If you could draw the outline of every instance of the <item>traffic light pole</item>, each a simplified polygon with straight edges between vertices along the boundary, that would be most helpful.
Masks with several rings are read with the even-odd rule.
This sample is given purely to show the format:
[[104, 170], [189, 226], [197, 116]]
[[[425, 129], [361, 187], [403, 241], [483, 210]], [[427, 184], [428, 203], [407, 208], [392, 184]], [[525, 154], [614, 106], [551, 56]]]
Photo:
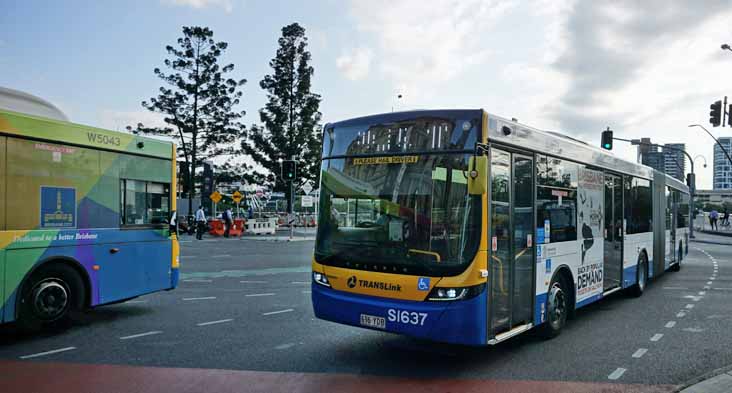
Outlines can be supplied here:
[[294, 181], [289, 181], [290, 199], [290, 209], [288, 219], [290, 222], [290, 234], [289, 238], [291, 242], [292, 241], [294, 236], [294, 200], [295, 202], [294, 193]]

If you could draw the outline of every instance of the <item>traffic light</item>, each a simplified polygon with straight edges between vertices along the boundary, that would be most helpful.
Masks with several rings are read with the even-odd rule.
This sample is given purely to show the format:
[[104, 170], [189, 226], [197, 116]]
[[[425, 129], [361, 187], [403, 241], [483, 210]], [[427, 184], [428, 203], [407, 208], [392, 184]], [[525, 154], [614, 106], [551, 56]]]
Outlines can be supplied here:
[[732, 104], [728, 106], [727, 117], [727, 123], [731, 128], [732, 126]]
[[721, 122], [722, 102], [719, 100], [710, 105], [710, 111], [709, 115], [710, 117], [709, 122], [715, 127], [720, 126]]
[[294, 181], [296, 178], [296, 161], [291, 160], [287, 160], [282, 162], [282, 168], [281, 176], [283, 180], [288, 181]]
[[689, 188], [691, 193], [694, 193], [695, 191], [695, 174], [691, 173], [688, 173], [687, 176], [686, 181], [687, 179], [687, 185]]
[[612, 150], [613, 144], [613, 131], [611, 131], [608, 126], [608, 130], [602, 131], [601, 142], [601, 147], [607, 150]]

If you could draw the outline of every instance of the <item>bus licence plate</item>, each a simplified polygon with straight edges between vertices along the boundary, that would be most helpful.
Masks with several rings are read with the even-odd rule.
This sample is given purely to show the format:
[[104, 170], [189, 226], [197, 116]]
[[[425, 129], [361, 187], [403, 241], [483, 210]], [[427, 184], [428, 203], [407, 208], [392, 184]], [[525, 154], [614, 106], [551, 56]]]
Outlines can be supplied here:
[[364, 326], [382, 329], [385, 329], [386, 320], [385, 317], [381, 317], [364, 314], [360, 314], [360, 324]]

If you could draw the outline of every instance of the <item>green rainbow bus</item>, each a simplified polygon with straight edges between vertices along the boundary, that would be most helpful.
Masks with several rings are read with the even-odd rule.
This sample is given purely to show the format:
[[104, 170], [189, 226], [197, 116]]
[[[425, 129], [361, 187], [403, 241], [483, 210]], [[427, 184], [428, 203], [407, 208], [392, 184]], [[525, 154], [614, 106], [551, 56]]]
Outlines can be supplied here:
[[83, 309], [127, 300], [144, 294], [176, 288], [178, 282], [179, 248], [175, 227], [176, 148], [173, 143], [0, 109], [0, 323], [17, 321], [21, 326], [35, 330], [68, 320]]

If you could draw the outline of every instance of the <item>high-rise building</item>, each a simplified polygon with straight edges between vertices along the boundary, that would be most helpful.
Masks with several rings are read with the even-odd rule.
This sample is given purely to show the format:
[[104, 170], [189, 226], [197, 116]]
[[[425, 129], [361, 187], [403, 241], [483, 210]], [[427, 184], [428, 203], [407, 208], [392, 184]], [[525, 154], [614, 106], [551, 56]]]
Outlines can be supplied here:
[[[718, 144], [715, 143], [713, 150], [713, 190], [732, 190], [732, 163], [730, 163], [725, 154]], [[722, 137], [717, 139], [727, 152], [732, 156], [732, 137]]]
[[667, 174], [683, 182], [685, 181], [685, 156], [683, 152], [678, 150], [685, 150], [685, 144], [681, 143], [675, 143], [671, 144], [665, 144], [663, 149], [664, 159], [664, 167]]
[[665, 172], [665, 157], [663, 152], [653, 151], [641, 154], [641, 163], [645, 165], [649, 166], [661, 172]]

